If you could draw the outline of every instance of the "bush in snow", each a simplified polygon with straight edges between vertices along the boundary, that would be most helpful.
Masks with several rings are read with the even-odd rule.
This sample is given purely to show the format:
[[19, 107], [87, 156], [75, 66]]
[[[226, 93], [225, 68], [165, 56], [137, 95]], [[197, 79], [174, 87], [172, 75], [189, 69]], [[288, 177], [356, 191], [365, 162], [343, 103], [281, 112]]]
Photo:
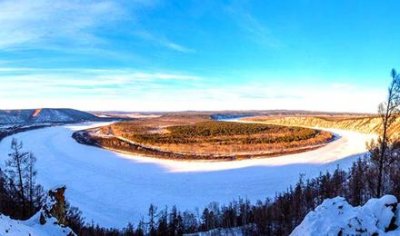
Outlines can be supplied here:
[[64, 195], [65, 187], [60, 187], [49, 191], [49, 197], [46, 203], [42, 208], [42, 209], [35, 214], [29, 219], [24, 221], [15, 220], [8, 217], [0, 214], [0, 235], [36, 236], [55, 235], [59, 235], [72, 236], [77, 235], [68, 227], [64, 226], [61, 220], [65, 219], [65, 207], [65, 200]]

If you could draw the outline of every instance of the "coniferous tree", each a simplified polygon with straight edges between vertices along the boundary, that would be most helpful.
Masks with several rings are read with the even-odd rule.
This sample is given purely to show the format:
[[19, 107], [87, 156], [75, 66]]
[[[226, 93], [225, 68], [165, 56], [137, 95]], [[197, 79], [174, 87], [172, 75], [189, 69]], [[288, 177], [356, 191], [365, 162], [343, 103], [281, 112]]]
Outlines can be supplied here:
[[157, 230], [156, 228], [157, 235], [161, 236], [168, 235], [168, 224], [167, 209], [163, 210], [162, 209], [159, 213], [158, 219]]
[[35, 167], [36, 159], [32, 153], [23, 151], [23, 144], [15, 139], [13, 139], [11, 143], [11, 152], [8, 159], [5, 164], [6, 166], [5, 171], [10, 193], [14, 195], [14, 198], [20, 207], [20, 212], [16, 212], [16, 216], [24, 219], [30, 216], [40, 208], [43, 198], [43, 189], [40, 185], [36, 184], [36, 177], [37, 173]]
[[352, 204], [357, 205], [361, 205], [364, 199], [365, 190], [366, 178], [365, 180], [366, 166], [365, 161], [360, 158], [355, 162], [354, 162], [352, 166], [349, 171], [350, 171], [350, 176], [348, 184], [350, 198], [349, 200]]
[[156, 235], [157, 232], [156, 227], [157, 229], [155, 222], [156, 218], [156, 214], [157, 208], [153, 205], [151, 204], [149, 208], [149, 234], [152, 236], [152, 235]]
[[376, 192], [376, 196], [379, 197], [381, 196], [383, 191], [384, 172], [385, 168], [388, 163], [388, 153], [389, 145], [391, 140], [389, 130], [396, 119], [399, 113], [400, 99], [400, 75], [393, 69], [391, 72], [392, 80], [390, 85], [388, 89], [388, 96], [385, 102], [380, 104], [378, 109], [380, 116], [382, 120], [382, 131], [381, 135], [379, 139], [379, 152], [377, 156], [373, 156], [377, 164], [378, 168], [378, 174]]

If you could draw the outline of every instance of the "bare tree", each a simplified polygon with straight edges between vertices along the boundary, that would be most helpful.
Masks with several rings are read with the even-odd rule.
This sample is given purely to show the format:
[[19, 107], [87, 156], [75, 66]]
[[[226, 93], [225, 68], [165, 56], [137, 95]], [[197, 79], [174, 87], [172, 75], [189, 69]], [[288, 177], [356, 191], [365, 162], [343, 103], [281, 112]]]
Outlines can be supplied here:
[[28, 159], [27, 166], [27, 170], [25, 184], [26, 194], [28, 205], [28, 215], [29, 215], [33, 214], [36, 210], [37, 206], [41, 205], [42, 198], [44, 194], [43, 193], [43, 187], [40, 185], [36, 184], [36, 180], [37, 170], [35, 169], [36, 157], [32, 154], [34, 153], [29, 152], [27, 158]]
[[380, 148], [378, 162], [378, 179], [376, 193], [377, 197], [381, 196], [383, 192], [383, 186], [384, 166], [387, 161], [388, 152], [388, 146], [390, 142], [390, 136], [389, 129], [396, 119], [399, 113], [400, 101], [400, 76], [393, 68], [391, 72], [392, 81], [388, 89], [388, 95], [387, 100], [379, 105], [378, 111], [382, 120], [382, 133], [380, 139]]
[[40, 204], [42, 199], [42, 195], [43, 190], [41, 186], [36, 184], [35, 178], [37, 173], [34, 167], [36, 159], [32, 153], [23, 151], [23, 144], [15, 139], [13, 139], [11, 143], [11, 152], [9, 155], [10, 159], [6, 161], [6, 172], [9, 184], [9, 188], [15, 193], [17, 199], [21, 205], [21, 217], [23, 218], [28, 217], [34, 213], [36, 209]]
[[11, 185], [14, 183], [18, 197], [21, 202], [23, 211], [21, 215], [25, 215], [26, 206], [25, 187], [24, 180], [26, 176], [25, 175], [27, 170], [28, 158], [29, 152], [23, 152], [22, 149], [23, 145], [14, 138], [11, 143], [11, 148], [12, 152], [9, 155], [10, 159], [6, 161], [6, 167], [7, 167], [6, 171], [11, 181]]

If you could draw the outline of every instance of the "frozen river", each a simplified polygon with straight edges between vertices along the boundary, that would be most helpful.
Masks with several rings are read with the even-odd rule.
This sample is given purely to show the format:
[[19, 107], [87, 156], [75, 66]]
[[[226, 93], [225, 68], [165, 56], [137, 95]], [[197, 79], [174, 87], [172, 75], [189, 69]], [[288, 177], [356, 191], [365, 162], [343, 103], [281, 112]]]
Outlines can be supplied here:
[[136, 223], [142, 216], [146, 217], [150, 203], [160, 207], [176, 205], [180, 210], [191, 210], [200, 209], [213, 201], [221, 203], [226, 203], [239, 197], [247, 198], [253, 202], [257, 200], [264, 200], [267, 196], [272, 197], [278, 192], [286, 190], [289, 185], [296, 183], [301, 173], [309, 177], [317, 176], [321, 171], [332, 170], [339, 164], [346, 169], [356, 157], [366, 152], [365, 143], [374, 136], [354, 132], [339, 130], [329, 130], [340, 136], [339, 140], [334, 141], [319, 149], [297, 154], [293, 154], [270, 158], [225, 162], [185, 161], [162, 160], [140, 156], [121, 154], [106, 150], [77, 143], [71, 136], [74, 131], [101, 124], [81, 124], [54, 127], [35, 130], [17, 134], [6, 138], [0, 144], [0, 165], [3, 166], [13, 137], [23, 142], [25, 150], [33, 152], [37, 158], [38, 182], [48, 189], [64, 183], [67, 187], [67, 197], [73, 206], [78, 206], [82, 211], [87, 223], [93, 221], [103, 226], [123, 228], [129, 222]]

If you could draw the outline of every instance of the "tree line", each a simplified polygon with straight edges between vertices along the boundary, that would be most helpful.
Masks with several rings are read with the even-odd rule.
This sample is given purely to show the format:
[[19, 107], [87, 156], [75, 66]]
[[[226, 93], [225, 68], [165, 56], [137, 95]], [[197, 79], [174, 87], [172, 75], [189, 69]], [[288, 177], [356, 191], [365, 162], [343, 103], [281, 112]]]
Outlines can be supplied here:
[[27, 219], [39, 210], [43, 203], [44, 199], [44, 191], [42, 186], [36, 183], [36, 178], [37, 172], [34, 166], [37, 158], [30, 152], [23, 151], [23, 145], [14, 138], [11, 143], [11, 152], [7, 161], [6, 159], [4, 170], [0, 169], [0, 212], [14, 218], [21, 219]]

